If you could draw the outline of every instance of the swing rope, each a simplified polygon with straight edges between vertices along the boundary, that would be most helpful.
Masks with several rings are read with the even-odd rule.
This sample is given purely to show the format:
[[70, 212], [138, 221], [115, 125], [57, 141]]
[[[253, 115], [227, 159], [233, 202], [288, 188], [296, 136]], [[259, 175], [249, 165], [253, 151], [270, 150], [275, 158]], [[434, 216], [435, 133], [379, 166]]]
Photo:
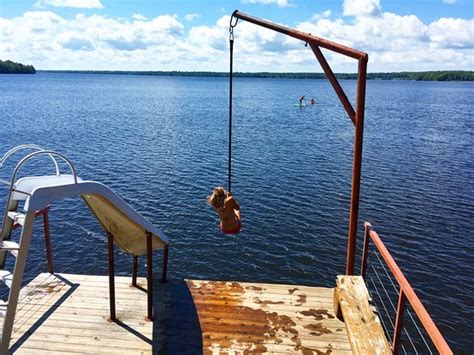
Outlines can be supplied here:
[[238, 11], [236, 10], [232, 15], [230, 20], [229, 29], [229, 37], [230, 59], [229, 82], [229, 126], [228, 131], [229, 135], [228, 140], [228, 191], [231, 192], [231, 169], [232, 147], [232, 107], [233, 85], [233, 51], [234, 37], [233, 30], [237, 23], [239, 18], [235, 18], [235, 22], [233, 22], [234, 18], [234, 14]]

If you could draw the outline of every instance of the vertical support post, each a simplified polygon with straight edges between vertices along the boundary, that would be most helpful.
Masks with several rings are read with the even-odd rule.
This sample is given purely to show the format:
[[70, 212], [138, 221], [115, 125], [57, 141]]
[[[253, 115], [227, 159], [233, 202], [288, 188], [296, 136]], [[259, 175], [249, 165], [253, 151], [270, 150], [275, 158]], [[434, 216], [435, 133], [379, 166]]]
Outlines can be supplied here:
[[148, 231], [146, 232], [147, 240], [147, 317], [144, 319], [148, 321], [153, 321], [153, 267], [152, 262], [153, 264], [152, 255], [152, 234]]
[[133, 254], [132, 261], [132, 285], [133, 287], [137, 287], [137, 276], [138, 260], [138, 256], [134, 255]]
[[44, 210], [43, 215], [44, 234], [45, 240], [45, 245], [47, 264], [47, 269], [48, 273], [54, 273], [53, 268], [52, 251], [50, 234], [49, 217], [49, 206]]
[[166, 283], [167, 277], [168, 257], [169, 251], [169, 244], [165, 245], [163, 253], [163, 268], [161, 281], [162, 283]]
[[405, 294], [401, 288], [400, 290], [395, 323], [393, 340], [392, 347], [393, 353], [394, 355], [398, 354], [399, 348], [400, 348], [401, 332], [403, 324], [403, 320], [406, 302], [406, 298]]
[[114, 256], [113, 239], [113, 235], [107, 231], [108, 241], [108, 250], [109, 272], [109, 291], [110, 313], [110, 321], [116, 321], [115, 298], [115, 282], [114, 275], [115, 277], [114, 266]]
[[367, 269], [368, 249], [369, 245], [369, 240], [370, 236], [369, 235], [371, 226], [370, 223], [366, 222], [364, 226], [365, 227], [364, 240], [362, 257], [361, 266], [361, 270], [360, 272], [362, 277], [365, 278], [366, 271]]
[[349, 229], [347, 257], [346, 262], [346, 275], [354, 275], [354, 270], [356, 247], [357, 229], [359, 206], [360, 185], [361, 177], [362, 152], [364, 119], [365, 103], [366, 85], [366, 76], [368, 56], [366, 55], [359, 60], [358, 65], [357, 96], [355, 133], [354, 144], [352, 182]]

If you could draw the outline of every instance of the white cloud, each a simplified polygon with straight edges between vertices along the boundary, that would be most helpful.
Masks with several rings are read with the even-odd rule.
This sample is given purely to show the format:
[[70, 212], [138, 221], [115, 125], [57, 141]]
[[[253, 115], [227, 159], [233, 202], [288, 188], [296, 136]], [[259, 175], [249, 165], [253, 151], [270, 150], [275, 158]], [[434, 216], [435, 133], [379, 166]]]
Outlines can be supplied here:
[[[33, 64], [39, 69], [170, 70], [195, 70], [228, 71], [228, 27], [230, 16], [223, 16], [210, 26], [194, 26], [186, 28], [176, 15], [165, 15], [148, 19], [140, 14], [134, 14], [133, 19], [113, 18], [107, 16], [78, 14], [72, 19], [64, 18], [50, 11], [32, 11], [15, 18], [0, 18], [0, 58]], [[402, 16], [384, 11], [377, 16], [357, 16], [353, 18], [336, 18], [328, 11], [312, 16], [308, 21], [298, 24], [297, 29], [308, 33], [353, 47], [369, 53], [369, 71], [428, 70], [455, 69], [473, 70], [472, 52], [474, 44], [474, 20], [443, 18], [425, 24], [415, 15]], [[302, 42], [241, 20], [235, 30], [235, 54], [234, 65], [236, 71], [321, 71], [312, 51]], [[354, 60], [325, 51], [326, 56], [335, 72], [353, 72], [358, 69]]]
[[186, 14], [184, 18], [185, 18], [186, 21], [191, 21], [195, 19], [200, 17], [200, 14], [194, 13], [189, 13], [191, 14]]
[[343, 15], [348, 16], [377, 16], [381, 14], [382, 10], [380, 4], [380, 0], [344, 0], [343, 5]]
[[451, 4], [455, 4], [456, 2], [456, 0], [443, 0], [443, 3], [451, 5]]
[[33, 6], [39, 8], [44, 8], [45, 6], [60, 7], [85, 8], [90, 9], [94, 8], [103, 9], [104, 7], [100, 0], [38, 0]]
[[280, 7], [286, 7], [290, 5], [288, 1], [289, 0], [242, 0], [242, 3], [259, 4], [269, 5], [274, 4], [278, 5]]
[[132, 15], [133, 19], [141, 21], [143, 21], [147, 20], [147, 17], [141, 14], [137, 13]]
[[434, 48], [438, 47], [451, 48], [474, 48], [474, 20], [457, 19], [453, 18], [442, 18], [430, 24], [428, 28], [428, 33], [430, 37], [430, 45]]
[[331, 12], [330, 10], [326, 10], [320, 13], [317, 13], [312, 16], [310, 21], [313, 21], [318, 20], [324, 18], [329, 18], [331, 16]]

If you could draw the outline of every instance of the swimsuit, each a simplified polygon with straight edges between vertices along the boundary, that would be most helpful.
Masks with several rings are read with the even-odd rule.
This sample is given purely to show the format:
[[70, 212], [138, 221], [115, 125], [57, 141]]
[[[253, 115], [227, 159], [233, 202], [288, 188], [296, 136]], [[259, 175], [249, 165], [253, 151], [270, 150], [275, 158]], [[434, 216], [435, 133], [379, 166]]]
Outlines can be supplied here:
[[234, 229], [230, 230], [226, 230], [222, 229], [222, 222], [220, 225], [220, 229], [221, 229], [223, 233], [228, 234], [238, 234], [240, 232], [241, 228], [241, 223], [240, 219], [237, 219], [238, 224], [237, 225]]

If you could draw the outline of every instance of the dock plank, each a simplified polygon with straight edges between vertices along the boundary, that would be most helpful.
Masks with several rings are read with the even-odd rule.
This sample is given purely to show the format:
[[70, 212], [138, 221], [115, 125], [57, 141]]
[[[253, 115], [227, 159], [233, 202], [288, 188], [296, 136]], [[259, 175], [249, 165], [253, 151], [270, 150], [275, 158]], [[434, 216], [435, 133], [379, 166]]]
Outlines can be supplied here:
[[18, 354], [47, 353], [56, 354], [75, 353], [146, 354], [158, 353], [171, 354], [258, 354], [263, 353], [286, 354], [350, 354], [351, 350], [345, 324], [335, 317], [333, 310], [333, 288], [287, 285], [262, 284], [243, 282], [188, 280], [174, 280], [165, 284], [154, 283], [154, 298], [155, 322], [145, 321], [147, 295], [145, 278], [138, 278], [139, 289], [130, 287], [131, 277], [116, 277], [116, 311], [119, 323], [109, 322], [108, 276], [58, 274], [54, 275], [46, 273], [39, 275], [21, 290], [11, 345], [11, 350]]

